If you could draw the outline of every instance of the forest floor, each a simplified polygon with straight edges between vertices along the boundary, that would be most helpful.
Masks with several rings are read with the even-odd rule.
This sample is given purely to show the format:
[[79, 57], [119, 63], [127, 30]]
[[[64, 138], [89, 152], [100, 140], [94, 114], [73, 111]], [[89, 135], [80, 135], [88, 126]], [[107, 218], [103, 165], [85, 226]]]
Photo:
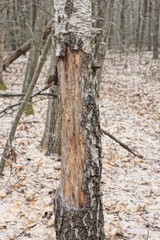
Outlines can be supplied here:
[[[121, 147], [106, 135], [102, 135], [103, 160], [103, 170], [102, 183], [106, 239], [111, 239], [116, 240], [120, 239], [139, 240], [160, 240], [160, 67], [160, 60], [152, 60], [152, 55], [146, 52], [140, 57], [134, 53], [123, 55], [115, 53], [107, 53], [102, 77], [100, 101], [100, 111], [101, 127], [109, 132], [126, 144], [135, 151], [139, 152], [144, 157], [140, 159], [134, 156]], [[0, 178], [0, 240], [55, 240], [53, 205], [53, 198], [59, 182], [61, 164], [58, 160], [58, 156], [45, 156], [45, 150], [41, 149], [40, 144], [43, 134], [48, 100], [43, 96], [39, 96], [34, 99], [34, 108], [35, 114], [31, 116], [27, 116], [23, 115], [17, 130], [16, 137], [13, 145], [16, 153], [16, 162], [13, 163], [11, 169], [10, 159], [4, 171], [4, 176]], [[27, 57], [23, 56], [13, 63], [4, 74], [5, 80], [8, 87], [6, 92], [19, 93], [21, 92], [26, 66]], [[16, 111], [10, 111], [9, 114], [0, 114], [0, 153], [2, 153], [9, 130], [13, 122]], [[49, 59], [42, 72], [35, 90], [41, 89], [45, 84], [47, 77], [47, 67], [49, 64]], [[0, 112], [6, 107], [18, 101], [18, 98], [3, 99], [1, 99]]]

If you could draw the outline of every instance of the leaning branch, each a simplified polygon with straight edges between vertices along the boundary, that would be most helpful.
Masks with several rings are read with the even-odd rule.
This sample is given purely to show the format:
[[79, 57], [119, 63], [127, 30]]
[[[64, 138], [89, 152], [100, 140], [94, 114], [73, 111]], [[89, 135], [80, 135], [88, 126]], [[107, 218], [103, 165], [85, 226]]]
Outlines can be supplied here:
[[111, 134], [105, 130], [101, 128], [101, 132], [109, 137], [116, 142], [122, 147], [132, 154], [133, 155], [139, 158], [144, 158], [142, 155], [134, 151], [125, 144], [116, 138]]
[[[4, 59], [3, 66], [3, 70], [6, 70], [7, 67], [18, 58], [22, 55], [24, 54], [30, 49], [32, 41], [32, 38], [31, 38], [20, 47], [11, 54], [13, 55], [6, 57], [8, 58]], [[43, 36], [44, 41], [50, 33], [51, 31], [51, 26], [47, 26], [45, 29]]]
[[50, 35], [47, 40], [45, 46], [39, 63], [33, 77], [31, 82], [27, 90], [27, 92], [19, 108], [10, 131], [9, 136], [6, 143], [3, 151], [1, 160], [0, 165], [0, 175], [2, 175], [4, 169], [7, 156], [7, 153], [9, 149], [12, 145], [19, 122], [23, 113], [24, 109], [26, 105], [29, 101], [32, 95], [33, 90], [35, 86], [39, 76], [42, 68], [46, 60], [47, 56], [51, 43], [51, 35]]
[[[6, 93], [4, 94], [0, 94], [0, 98], [9, 98], [20, 97], [24, 97], [25, 95], [25, 93], [18, 94]], [[35, 95], [48, 96], [55, 96], [51, 93], [40, 93], [38, 94]], [[31, 99], [33, 97], [32, 95]]]

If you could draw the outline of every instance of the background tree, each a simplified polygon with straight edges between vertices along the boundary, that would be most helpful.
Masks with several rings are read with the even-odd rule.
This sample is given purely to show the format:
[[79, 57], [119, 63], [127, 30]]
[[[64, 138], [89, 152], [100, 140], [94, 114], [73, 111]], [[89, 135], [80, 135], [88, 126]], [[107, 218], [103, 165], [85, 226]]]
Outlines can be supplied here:
[[5, 28], [6, 22], [7, 7], [7, 3], [5, 2], [0, 2], [0, 90], [5, 90], [6, 88], [6, 86], [3, 80], [3, 65], [4, 49], [5, 34], [6, 26]]
[[147, 21], [149, 22], [148, 25], [148, 39], [147, 43], [148, 47], [147, 47], [149, 52], [150, 51], [152, 50], [152, 8], [153, 4], [152, 0], [149, 0], [149, 1], [148, 5], [149, 3], [148, 16], [149, 20]]
[[[31, 45], [30, 53], [29, 55], [27, 67], [24, 81], [22, 91], [22, 93], [26, 93], [29, 86], [32, 78], [36, 69], [41, 51], [43, 38], [43, 33], [45, 25], [46, 17], [46, 12], [43, 11], [43, 9], [48, 9], [48, 1], [41, 1], [41, 7], [38, 8], [36, 18], [34, 29], [34, 33]], [[25, 110], [24, 111], [27, 115], [32, 114], [33, 114], [33, 108], [31, 103], [27, 103], [29, 104], [25, 106]]]
[[[54, 97], [50, 97], [48, 101], [48, 106], [46, 118], [44, 133], [42, 138], [41, 145], [46, 151], [47, 154], [54, 154], [56, 153], [60, 155], [61, 153], [61, 115], [59, 97], [55, 98]], [[48, 80], [48, 84], [52, 84], [50, 91], [50, 93], [54, 93], [58, 95], [59, 95], [59, 83], [57, 70], [56, 61], [56, 55], [55, 53], [56, 49], [55, 42], [53, 39], [53, 43], [51, 49], [51, 56], [49, 73]], [[51, 0], [52, 10], [52, 15], [54, 15], [54, 7], [52, 2]], [[55, 33], [55, 27], [53, 23], [52, 26], [52, 32]]]
[[126, 0], [122, 0], [121, 13], [121, 21], [120, 28], [121, 44], [122, 47], [121, 48], [124, 53], [125, 48], [126, 34], [126, 28], [125, 17], [125, 13], [127, 6]]
[[159, 18], [160, 4], [158, 0], [154, 0], [154, 21], [153, 36], [153, 59], [158, 59], [159, 52], [158, 48], [159, 44], [158, 39], [159, 41]]

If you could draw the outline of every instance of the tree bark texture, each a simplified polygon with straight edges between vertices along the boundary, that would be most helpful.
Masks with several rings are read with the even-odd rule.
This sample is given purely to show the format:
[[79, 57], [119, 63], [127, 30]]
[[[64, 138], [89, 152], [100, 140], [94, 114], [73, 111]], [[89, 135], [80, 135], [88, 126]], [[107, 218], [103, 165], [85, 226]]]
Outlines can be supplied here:
[[94, 29], [92, 28], [91, 7], [91, 1], [87, 0], [60, 0], [55, 2], [56, 16], [56, 26], [57, 46], [56, 50], [58, 74], [60, 85], [60, 95], [62, 123], [61, 138], [61, 181], [55, 197], [55, 218], [56, 240], [74, 240], [78, 239], [99, 240], [104, 239], [103, 224], [103, 213], [100, 184], [101, 178], [101, 145], [100, 136], [99, 113], [97, 98], [97, 84], [95, 76], [97, 70], [94, 61], [95, 40]]

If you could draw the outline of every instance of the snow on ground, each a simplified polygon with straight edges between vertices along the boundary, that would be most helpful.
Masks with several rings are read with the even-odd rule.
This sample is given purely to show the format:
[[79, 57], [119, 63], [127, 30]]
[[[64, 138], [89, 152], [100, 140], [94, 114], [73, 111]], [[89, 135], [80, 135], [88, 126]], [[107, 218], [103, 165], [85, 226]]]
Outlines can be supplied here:
[[[103, 170], [102, 183], [106, 239], [153, 240], [160, 240], [160, 68], [160, 61], [152, 60], [152, 55], [145, 52], [141, 58], [134, 53], [123, 55], [111, 52], [106, 54], [106, 57], [101, 85], [100, 110], [101, 127], [109, 132], [126, 144], [135, 151], [139, 152], [144, 158], [140, 159], [132, 155], [112, 140], [106, 136], [102, 134], [103, 159]], [[53, 200], [56, 189], [58, 185], [60, 174], [60, 163], [57, 159], [57, 156], [45, 156], [44, 151], [40, 147], [40, 142], [42, 138], [44, 128], [47, 105], [47, 99], [42, 96], [34, 98], [34, 108], [35, 112], [34, 116], [23, 116], [20, 122], [14, 143], [15, 151], [18, 157], [11, 170], [9, 162], [4, 172], [4, 176], [0, 178], [0, 240], [27, 240], [31, 239], [36, 240], [55, 240], [53, 208]], [[6, 81], [8, 87], [7, 92], [20, 93], [22, 86], [26, 67], [27, 57], [21, 57], [8, 68], [8, 72], [4, 73]], [[14, 119], [15, 111], [0, 117], [0, 154], [2, 152], [10, 127]], [[47, 71], [49, 64], [48, 60], [37, 84], [36, 90], [43, 87], [47, 78]], [[1, 99], [0, 112], [5, 107], [18, 101], [18, 99]]]

